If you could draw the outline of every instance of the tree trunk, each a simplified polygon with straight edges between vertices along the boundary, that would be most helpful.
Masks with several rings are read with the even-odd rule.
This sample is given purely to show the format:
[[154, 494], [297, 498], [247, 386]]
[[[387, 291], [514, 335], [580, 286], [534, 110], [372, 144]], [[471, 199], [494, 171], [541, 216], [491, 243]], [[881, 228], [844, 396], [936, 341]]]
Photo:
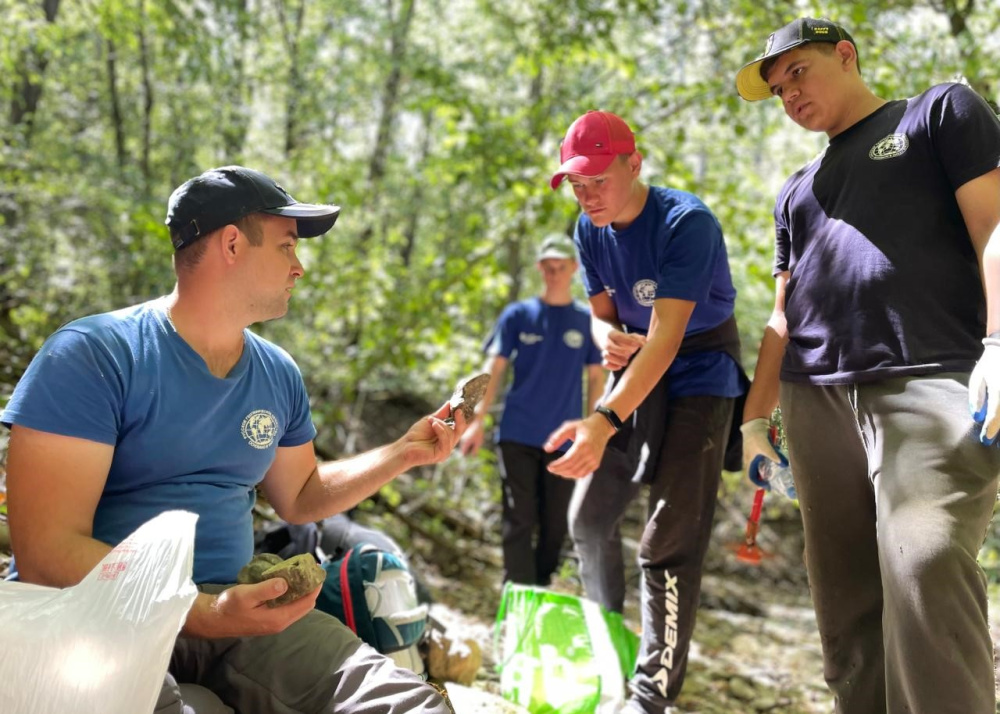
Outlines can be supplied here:
[[119, 95], [117, 86], [116, 49], [115, 43], [110, 39], [106, 39], [106, 46], [107, 53], [106, 62], [108, 77], [112, 127], [114, 131], [117, 162], [119, 170], [124, 170], [126, 163], [125, 136]]
[[152, 83], [150, 77], [150, 54], [145, 34], [146, 16], [145, 0], [139, 0], [140, 10], [140, 18], [138, 33], [144, 102], [143, 107], [142, 132], [142, 143], [140, 164], [143, 180], [144, 196], [149, 198], [151, 189], [151, 171], [150, 164], [151, 142], [151, 125], [154, 102]]

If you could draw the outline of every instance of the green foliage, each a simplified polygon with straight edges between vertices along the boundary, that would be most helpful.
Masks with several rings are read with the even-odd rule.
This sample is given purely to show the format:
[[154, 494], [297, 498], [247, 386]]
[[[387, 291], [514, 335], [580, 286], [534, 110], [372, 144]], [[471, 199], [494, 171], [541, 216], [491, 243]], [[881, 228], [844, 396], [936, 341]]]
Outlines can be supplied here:
[[341, 447], [350, 438], [352, 406], [373, 393], [415, 393], [437, 404], [458, 377], [481, 364], [480, 342], [504, 304], [538, 289], [531, 252], [540, 235], [570, 228], [578, 211], [568, 191], [551, 192], [547, 183], [565, 126], [588, 108], [608, 109], [625, 116], [636, 129], [648, 181], [695, 191], [717, 213], [723, 225], [739, 294], [738, 313], [749, 369], [771, 302], [772, 204], [783, 178], [818, 152], [826, 141], [793, 128], [773, 101], [749, 104], [735, 97], [734, 71], [761, 51], [767, 34], [801, 10], [847, 23], [858, 41], [864, 77], [884, 97], [909, 96], [936, 82], [965, 76], [980, 92], [995, 92], [998, 77], [997, 0], [964, 4], [949, 16], [930, 0], [816, 3], [737, 0], [509, 0], [396, 0], [347, 4], [338, 0], [62, 0], [0, 0], [0, 260], [0, 404], [46, 335], [69, 319], [164, 294], [173, 286], [169, 243], [162, 223], [166, 198], [176, 185], [209, 166], [242, 162], [272, 174], [300, 199], [339, 202], [343, 215], [331, 235], [302, 244], [307, 270], [287, 319], [259, 327], [297, 357], [311, 389], [317, 425]]

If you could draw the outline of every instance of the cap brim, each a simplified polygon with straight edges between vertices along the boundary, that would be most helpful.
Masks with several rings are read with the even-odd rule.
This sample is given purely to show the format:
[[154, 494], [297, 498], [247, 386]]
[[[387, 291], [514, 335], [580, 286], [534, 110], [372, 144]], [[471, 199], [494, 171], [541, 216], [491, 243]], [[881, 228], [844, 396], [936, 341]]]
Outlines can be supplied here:
[[296, 219], [299, 238], [309, 238], [319, 236], [329, 231], [335, 223], [339, 215], [340, 207], [335, 205], [327, 205], [297, 203], [287, 206], [263, 210], [260, 212]]
[[743, 66], [739, 71], [736, 77], [736, 87], [740, 96], [747, 101], [757, 101], [770, 98], [772, 95], [769, 84], [760, 76], [760, 67], [764, 62], [787, 52], [809, 42], [809, 40], [801, 40], [772, 53], [760, 57]]
[[564, 162], [550, 180], [551, 189], [557, 189], [567, 174], [576, 174], [589, 177], [598, 175], [607, 170], [617, 156], [613, 154], [590, 156], [580, 155], [572, 157]]
[[567, 254], [561, 251], [547, 251], [537, 255], [536, 261], [539, 262], [549, 259], [574, 259], [575, 261], [576, 256], [572, 254]]

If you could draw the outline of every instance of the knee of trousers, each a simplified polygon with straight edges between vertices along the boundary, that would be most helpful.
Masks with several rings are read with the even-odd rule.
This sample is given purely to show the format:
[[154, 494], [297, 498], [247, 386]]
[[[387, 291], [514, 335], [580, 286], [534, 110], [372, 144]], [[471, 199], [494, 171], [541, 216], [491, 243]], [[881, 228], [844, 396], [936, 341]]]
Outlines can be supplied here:
[[614, 524], [605, 519], [592, 514], [585, 516], [578, 514], [569, 521], [569, 532], [575, 544], [594, 547], [602, 547], [614, 541], [615, 528]]
[[[923, 541], [919, 539], [891, 540], [889, 545], [881, 548], [882, 578], [887, 597], [893, 598], [899, 606], [905, 602], [924, 603], [916, 606], [923, 607], [929, 602], [938, 602], [943, 606], [949, 601], [967, 591], [970, 586], [977, 590], [984, 589], [980, 570], [974, 555], [956, 543], [930, 538]], [[919, 598], [913, 599], [913, 592], [921, 593]]]

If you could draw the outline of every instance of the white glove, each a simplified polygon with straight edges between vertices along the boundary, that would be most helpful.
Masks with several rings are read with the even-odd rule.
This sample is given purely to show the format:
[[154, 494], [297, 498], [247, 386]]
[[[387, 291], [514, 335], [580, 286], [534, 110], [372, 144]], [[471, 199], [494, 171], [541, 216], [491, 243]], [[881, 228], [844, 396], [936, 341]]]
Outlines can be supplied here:
[[1000, 338], [988, 337], [983, 340], [984, 350], [971, 375], [969, 383], [969, 407], [975, 422], [984, 424], [979, 437], [982, 443], [989, 445], [995, 441], [1000, 430]]
[[755, 418], [741, 425], [740, 429], [743, 437], [743, 465], [744, 469], [748, 468], [754, 457], [758, 455], [762, 455], [776, 463], [781, 463], [781, 458], [775, 450], [769, 438], [770, 424], [767, 418]]

